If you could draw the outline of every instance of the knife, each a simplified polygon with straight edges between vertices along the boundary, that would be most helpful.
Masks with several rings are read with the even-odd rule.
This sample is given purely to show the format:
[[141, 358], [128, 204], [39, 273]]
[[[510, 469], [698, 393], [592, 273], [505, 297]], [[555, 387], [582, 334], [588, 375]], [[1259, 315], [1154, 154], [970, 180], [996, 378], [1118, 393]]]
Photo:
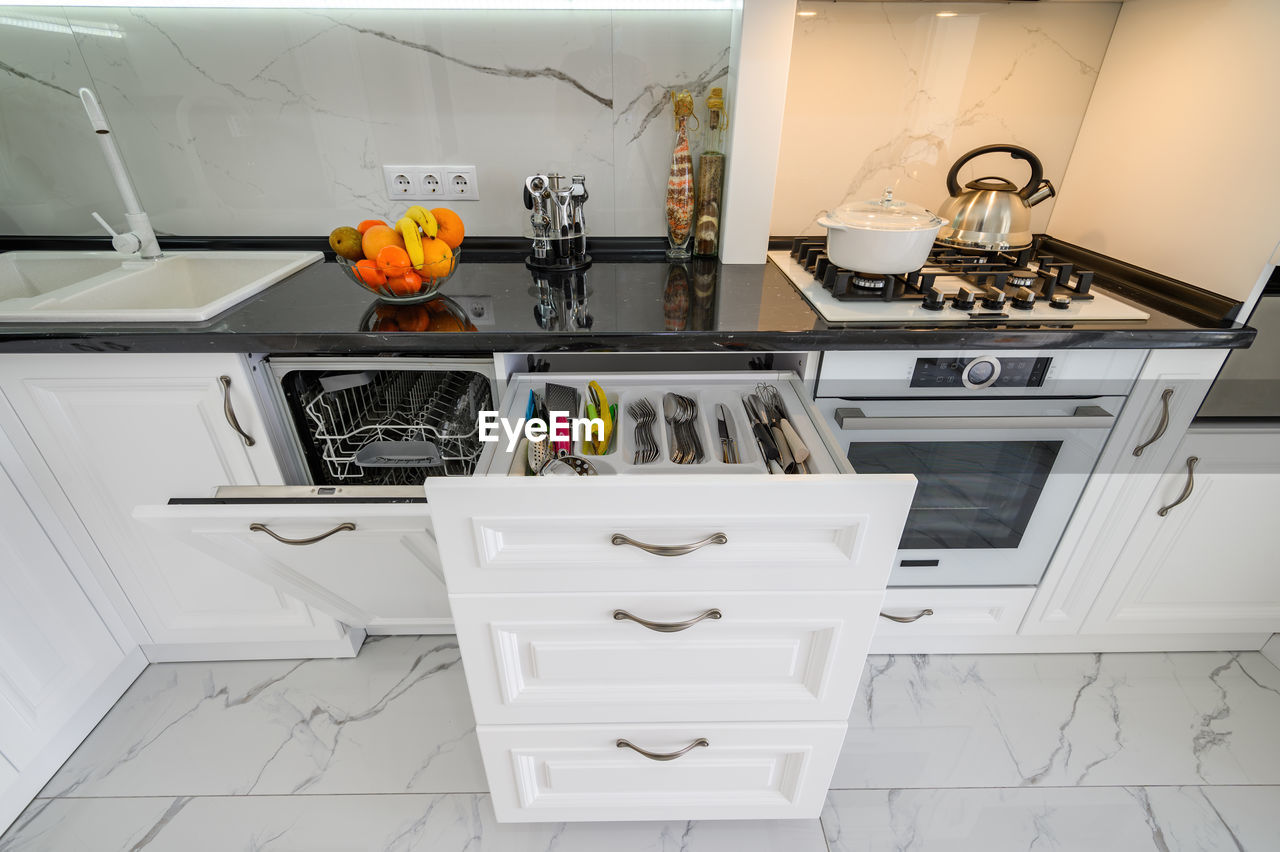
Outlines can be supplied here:
[[735, 464], [739, 462], [735, 440], [730, 434], [727, 419], [727, 412], [723, 404], [716, 405], [718, 430], [722, 448], [722, 462]]
[[781, 456], [768, 426], [762, 419], [759, 412], [753, 407], [756, 402], [753, 395], [742, 396], [743, 405], [748, 414], [757, 443], [770, 473], [783, 473], [781, 462]]

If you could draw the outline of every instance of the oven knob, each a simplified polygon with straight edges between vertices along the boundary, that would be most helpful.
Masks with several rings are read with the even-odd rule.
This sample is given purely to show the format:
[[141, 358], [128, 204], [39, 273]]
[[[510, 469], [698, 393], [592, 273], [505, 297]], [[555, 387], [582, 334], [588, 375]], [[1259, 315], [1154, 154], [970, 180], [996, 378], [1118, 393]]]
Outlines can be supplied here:
[[970, 311], [975, 307], [976, 295], [974, 291], [967, 287], [961, 287], [952, 299], [952, 307], [961, 310]]
[[1011, 301], [1012, 307], [1021, 310], [1032, 310], [1035, 299], [1035, 292], [1026, 287], [1020, 287], [1015, 293]]
[[988, 290], [988, 294], [982, 301], [983, 308], [990, 310], [1003, 310], [1005, 305], [1006, 296], [1003, 290], [996, 289]]
[[929, 289], [924, 294], [922, 306], [924, 309], [932, 311], [941, 311], [945, 306], [945, 295], [935, 289]]
[[1069, 295], [1062, 294], [1056, 294], [1050, 298], [1050, 307], [1052, 308], [1064, 310], [1070, 307], [1072, 301]]
[[1000, 377], [1001, 367], [999, 360], [993, 356], [982, 356], [970, 361], [964, 369], [961, 375], [963, 385], [967, 388], [974, 389], [981, 389], [991, 386]]

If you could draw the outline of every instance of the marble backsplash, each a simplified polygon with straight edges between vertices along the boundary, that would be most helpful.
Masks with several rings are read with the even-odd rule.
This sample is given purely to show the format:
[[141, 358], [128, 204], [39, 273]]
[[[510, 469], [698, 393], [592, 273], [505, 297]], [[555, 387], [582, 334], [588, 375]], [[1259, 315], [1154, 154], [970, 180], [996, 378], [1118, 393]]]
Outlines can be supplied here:
[[[946, 196], [945, 174], [963, 153], [986, 144], [1009, 142], [1028, 148], [1042, 160], [1046, 176], [1059, 188], [1120, 8], [1119, 3], [1044, 2], [1032, 3], [826, 3], [801, 1], [799, 9], [817, 14], [797, 18], [771, 227], [772, 235], [824, 234], [816, 221], [823, 212], [844, 202], [879, 197], [885, 187], [893, 186], [896, 196], [936, 210]], [[1022, 184], [1030, 173], [1027, 166], [1004, 155], [992, 155], [963, 167], [959, 182], [995, 173]], [[1053, 206], [1052, 198], [1033, 209], [1032, 231], [1045, 231]]]
[[668, 89], [690, 88], [701, 104], [710, 85], [727, 85], [731, 12], [486, 12], [9, 7], [0, 9], [0, 234], [97, 234], [92, 210], [122, 225], [122, 207], [75, 91], [84, 84], [96, 89], [148, 214], [161, 234], [242, 235], [324, 234], [337, 224], [398, 216], [407, 202], [390, 202], [383, 186], [382, 164], [472, 164], [477, 167], [480, 201], [452, 203], [474, 235], [513, 235], [528, 229], [520, 193], [524, 176], [548, 169], [588, 176], [588, 228], [596, 235], [662, 235], [667, 171], [674, 139]]

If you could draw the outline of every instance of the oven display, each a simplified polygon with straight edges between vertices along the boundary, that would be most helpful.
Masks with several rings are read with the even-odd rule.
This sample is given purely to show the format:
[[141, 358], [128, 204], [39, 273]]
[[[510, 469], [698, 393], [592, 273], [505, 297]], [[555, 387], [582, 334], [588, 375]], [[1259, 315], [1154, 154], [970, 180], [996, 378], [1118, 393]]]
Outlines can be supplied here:
[[[938, 358], [923, 358], [916, 360], [910, 386], [914, 388], [964, 388], [964, 375], [970, 364], [981, 359]], [[1052, 358], [998, 358], [1000, 369], [999, 375], [989, 387], [1000, 388], [1029, 388], [1042, 387]], [[981, 384], [989, 378], [989, 372], [983, 375], [970, 375], [970, 380]], [[983, 362], [975, 365], [974, 370], [991, 369]]]

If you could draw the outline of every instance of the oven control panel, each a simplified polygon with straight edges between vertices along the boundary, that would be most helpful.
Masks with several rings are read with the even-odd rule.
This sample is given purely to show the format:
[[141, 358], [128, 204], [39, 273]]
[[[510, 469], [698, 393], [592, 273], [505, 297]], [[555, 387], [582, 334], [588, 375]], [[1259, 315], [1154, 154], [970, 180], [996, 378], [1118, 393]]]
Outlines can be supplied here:
[[1008, 357], [983, 356], [976, 358], [921, 358], [916, 360], [910, 384], [914, 388], [1037, 388], [1043, 386], [1052, 359], [1047, 357]]

